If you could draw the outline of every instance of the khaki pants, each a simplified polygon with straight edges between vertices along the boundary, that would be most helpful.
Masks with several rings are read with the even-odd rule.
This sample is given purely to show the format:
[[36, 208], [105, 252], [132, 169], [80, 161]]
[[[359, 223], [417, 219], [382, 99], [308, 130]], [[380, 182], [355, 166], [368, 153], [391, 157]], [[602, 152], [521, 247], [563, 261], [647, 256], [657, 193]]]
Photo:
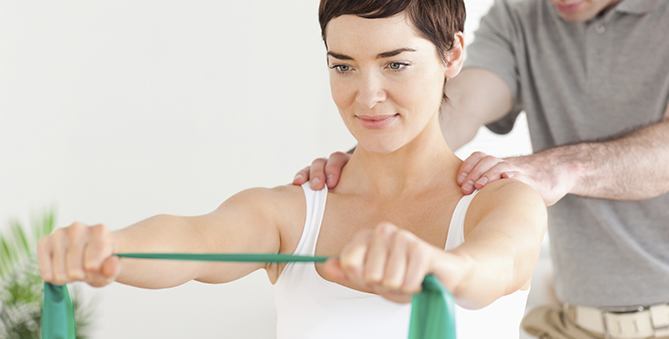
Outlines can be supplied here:
[[[603, 335], [594, 333], [579, 327], [568, 317], [564, 313], [561, 306], [557, 305], [546, 305], [537, 307], [527, 313], [522, 322], [522, 328], [529, 334], [535, 336], [540, 339], [606, 339]], [[666, 335], [663, 339], [669, 339]]]

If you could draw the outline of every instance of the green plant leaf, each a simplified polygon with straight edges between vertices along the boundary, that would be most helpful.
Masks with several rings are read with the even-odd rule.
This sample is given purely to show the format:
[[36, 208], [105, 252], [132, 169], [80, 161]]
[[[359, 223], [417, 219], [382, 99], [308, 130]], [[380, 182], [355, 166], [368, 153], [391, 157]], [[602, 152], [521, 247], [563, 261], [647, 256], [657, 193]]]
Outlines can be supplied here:
[[34, 256], [35, 252], [29, 241], [27, 236], [26, 231], [22, 225], [18, 220], [11, 221], [12, 235], [13, 236], [12, 240], [16, 245], [18, 254], [16, 255], [30, 257]]
[[0, 239], [0, 279], [4, 277], [12, 271], [16, 261], [16, 254], [14, 249], [12, 245], [7, 238], [3, 235]]

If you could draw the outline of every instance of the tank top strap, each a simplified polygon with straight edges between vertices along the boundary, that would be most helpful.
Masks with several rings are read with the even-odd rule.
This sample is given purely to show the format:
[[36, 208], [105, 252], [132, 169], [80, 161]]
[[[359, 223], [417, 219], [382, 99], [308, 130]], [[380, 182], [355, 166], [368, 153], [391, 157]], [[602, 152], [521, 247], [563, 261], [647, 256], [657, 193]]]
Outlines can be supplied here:
[[475, 190], [472, 194], [463, 196], [457, 203], [452, 216], [448, 232], [445, 248], [446, 251], [451, 250], [461, 245], [464, 241], [464, 230], [465, 220], [468, 208], [472, 201], [479, 191]]
[[305, 222], [302, 234], [295, 251], [294, 254], [311, 256], [315, 254], [317, 241], [325, 210], [328, 189], [325, 187], [318, 191], [312, 190], [307, 181], [302, 187], [305, 197], [306, 208], [305, 215]]

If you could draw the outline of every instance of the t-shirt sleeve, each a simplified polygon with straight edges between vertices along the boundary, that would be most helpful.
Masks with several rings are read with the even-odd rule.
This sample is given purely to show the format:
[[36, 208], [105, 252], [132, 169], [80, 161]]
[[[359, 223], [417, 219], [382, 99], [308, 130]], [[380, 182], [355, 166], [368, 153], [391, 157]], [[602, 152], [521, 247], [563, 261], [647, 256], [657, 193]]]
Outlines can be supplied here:
[[508, 85], [513, 97], [513, 108], [501, 119], [485, 126], [493, 132], [499, 134], [505, 134], [511, 131], [517, 117], [522, 110], [519, 76], [514, 47], [515, 38], [517, 34], [514, 25], [514, 16], [507, 0], [496, 0], [487, 14], [482, 17], [478, 28], [474, 34], [474, 40], [467, 48], [466, 57], [463, 68], [481, 68], [492, 72], [497, 75]]

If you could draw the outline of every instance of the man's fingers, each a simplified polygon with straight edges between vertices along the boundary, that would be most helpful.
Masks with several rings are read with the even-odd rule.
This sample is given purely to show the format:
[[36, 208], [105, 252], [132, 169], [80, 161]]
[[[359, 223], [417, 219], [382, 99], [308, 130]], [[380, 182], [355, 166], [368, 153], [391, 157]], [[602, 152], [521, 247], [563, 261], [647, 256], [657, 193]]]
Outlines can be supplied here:
[[[462, 189], [463, 193], [468, 194], [472, 193], [475, 188], [475, 183], [481, 179], [483, 174], [489, 170], [502, 161], [502, 160], [492, 156], [487, 156], [480, 159], [465, 179], [462, 185]], [[482, 183], [485, 185], [485, 182]]]
[[342, 169], [349, 160], [351, 155], [341, 152], [336, 152], [331, 154], [329, 158], [325, 167], [326, 181], [328, 188], [334, 188], [337, 184], [340, 178], [341, 173]]
[[481, 159], [487, 156], [485, 153], [479, 152], [475, 152], [468, 157], [468, 158], [464, 160], [459, 170], [457, 178], [457, 183], [461, 186], [465, 181], [465, 179], [471, 171], [479, 161]]
[[309, 172], [310, 168], [309, 165], [298, 172], [295, 177], [293, 181], [294, 186], [295, 185], [301, 185], [305, 183], [309, 180]]
[[486, 172], [482, 174], [480, 178], [476, 181], [474, 185], [476, 189], [480, 189], [486, 185], [501, 179], [505, 178], [503, 175], [504, 173], [514, 171], [514, 167], [507, 162], [503, 161], [498, 163]]
[[310, 185], [313, 190], [320, 190], [324, 187], [325, 181], [325, 169], [326, 159], [322, 158], [318, 158], [313, 161], [310, 167], [309, 172], [309, 177]]

